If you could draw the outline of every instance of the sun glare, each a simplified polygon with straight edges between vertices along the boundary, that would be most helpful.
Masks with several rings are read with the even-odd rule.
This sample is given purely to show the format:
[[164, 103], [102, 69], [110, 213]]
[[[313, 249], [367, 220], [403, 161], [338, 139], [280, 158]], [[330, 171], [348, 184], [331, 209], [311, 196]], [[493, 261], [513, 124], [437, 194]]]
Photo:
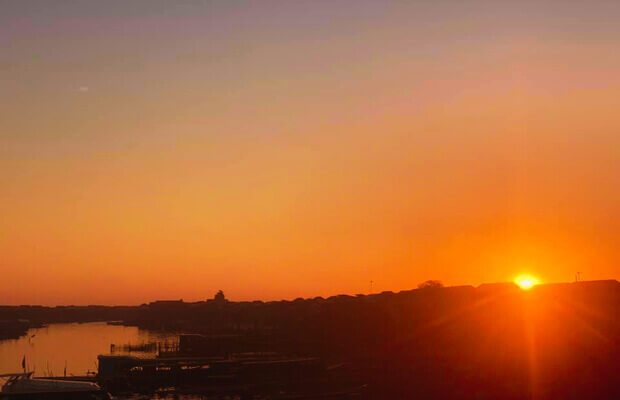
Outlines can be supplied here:
[[528, 290], [530, 289], [539, 283], [538, 279], [532, 276], [528, 275], [523, 275], [518, 277], [514, 281], [521, 289]]

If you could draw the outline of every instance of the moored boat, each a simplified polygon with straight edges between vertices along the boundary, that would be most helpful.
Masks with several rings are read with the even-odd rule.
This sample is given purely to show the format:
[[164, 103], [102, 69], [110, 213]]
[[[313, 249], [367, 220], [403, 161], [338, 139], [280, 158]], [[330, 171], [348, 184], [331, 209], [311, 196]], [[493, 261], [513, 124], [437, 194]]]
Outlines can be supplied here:
[[99, 387], [97, 384], [90, 382], [65, 380], [45, 379], [36, 378], [32, 377], [32, 372], [24, 373], [1, 374], [0, 377], [6, 379], [6, 383], [2, 387], [0, 394], [0, 400], [26, 400], [35, 399], [39, 400], [58, 399], [81, 400], [104, 400], [111, 399], [110, 395]]

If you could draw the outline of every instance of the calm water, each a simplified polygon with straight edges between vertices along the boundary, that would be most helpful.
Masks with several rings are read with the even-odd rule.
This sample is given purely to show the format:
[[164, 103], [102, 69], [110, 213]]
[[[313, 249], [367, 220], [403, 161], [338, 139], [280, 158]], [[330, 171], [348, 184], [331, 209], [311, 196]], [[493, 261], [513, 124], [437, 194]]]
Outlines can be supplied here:
[[[22, 372], [21, 362], [25, 355], [27, 363], [27, 369], [36, 371], [34, 376], [63, 375], [66, 364], [67, 375], [84, 375], [88, 372], [97, 371], [97, 355], [110, 353], [110, 344], [124, 345], [129, 344], [139, 344], [157, 341], [175, 342], [178, 335], [141, 330], [135, 327], [130, 327], [111, 325], [104, 323], [86, 323], [82, 324], [73, 323], [69, 324], [52, 324], [46, 327], [29, 330], [27, 335], [18, 339], [0, 341], [0, 373]], [[159, 393], [151, 395], [125, 395], [114, 398], [120, 400], [140, 400], [155, 399], [196, 400], [200, 399], [217, 400], [235, 400], [239, 397], [218, 397], [195, 395], [185, 395]]]
[[103, 323], [88, 323], [80, 324], [73, 323], [69, 324], [52, 324], [46, 327], [29, 330], [27, 335], [16, 340], [10, 340], [0, 341], [0, 373], [22, 372], [21, 362], [25, 355], [28, 370], [34, 370], [36, 375], [63, 375], [66, 364], [67, 375], [84, 375], [89, 371], [97, 371], [97, 354], [110, 354], [110, 344], [136, 344], [167, 340], [174, 341], [176, 336], [142, 330], [135, 327], [116, 326]]

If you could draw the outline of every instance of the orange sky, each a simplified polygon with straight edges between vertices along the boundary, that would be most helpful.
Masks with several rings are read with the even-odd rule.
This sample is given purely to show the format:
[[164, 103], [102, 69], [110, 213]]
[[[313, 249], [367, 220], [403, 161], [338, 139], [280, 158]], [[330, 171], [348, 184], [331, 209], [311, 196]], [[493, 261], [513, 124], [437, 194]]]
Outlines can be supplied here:
[[235, 6], [230, 2], [170, 2], [150, 1], [66, 4], [28, 1], [5, 4], [0, 15], [0, 92], [0, 304], [136, 304], [160, 298], [205, 299], [221, 288], [234, 300], [288, 298], [368, 292], [371, 279], [374, 291], [408, 289], [429, 278], [451, 285], [504, 281], [526, 272], [546, 281], [571, 281], [578, 270], [585, 279], [620, 278], [619, 236], [620, 60], [620, 3], [600, 1], [595, 4], [567, 1], [536, 2], [440, 1], [425, 6], [359, 1], [268, 1]]

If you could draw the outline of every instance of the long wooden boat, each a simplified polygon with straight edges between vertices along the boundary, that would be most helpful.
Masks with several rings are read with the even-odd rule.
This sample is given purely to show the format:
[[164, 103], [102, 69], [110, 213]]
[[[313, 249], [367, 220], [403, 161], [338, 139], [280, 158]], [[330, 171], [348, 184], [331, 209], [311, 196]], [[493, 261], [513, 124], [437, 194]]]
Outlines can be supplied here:
[[0, 400], [53, 400], [57, 399], [80, 400], [106, 400], [111, 399], [110, 395], [99, 387], [97, 384], [90, 382], [65, 380], [43, 379], [34, 378], [31, 371], [26, 373], [1, 374], [0, 377], [6, 379], [6, 383], [2, 387], [0, 394]]

